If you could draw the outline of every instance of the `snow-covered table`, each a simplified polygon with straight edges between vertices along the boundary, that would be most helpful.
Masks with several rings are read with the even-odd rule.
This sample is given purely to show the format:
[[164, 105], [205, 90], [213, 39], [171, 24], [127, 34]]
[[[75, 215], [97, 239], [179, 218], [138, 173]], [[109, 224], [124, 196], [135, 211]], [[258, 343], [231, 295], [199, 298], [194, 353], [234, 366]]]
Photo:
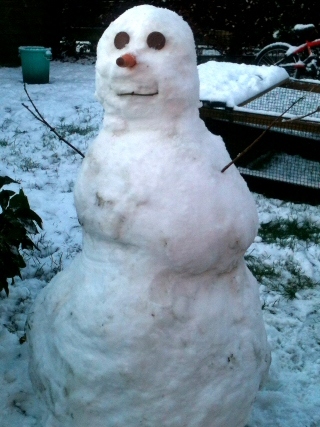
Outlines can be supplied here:
[[260, 66], [210, 61], [199, 65], [198, 69], [200, 81], [200, 98], [203, 103], [212, 107], [227, 107], [232, 108], [236, 106], [240, 106], [271, 90], [287, 81], [289, 77], [286, 71], [282, 68], [275, 66]]
[[[298, 200], [318, 201], [320, 197], [319, 167], [320, 155], [318, 144], [320, 128], [320, 114], [315, 112], [320, 100], [320, 86], [317, 82], [290, 80], [285, 70], [275, 66], [258, 66], [210, 61], [198, 66], [200, 81], [200, 97], [203, 106], [200, 110], [200, 114], [206, 125], [213, 133], [222, 135], [232, 159], [244, 150], [268, 127], [272, 126], [272, 136], [254, 149], [250, 149], [250, 154], [243, 157], [241, 162], [237, 161], [238, 169], [247, 182], [252, 191], [263, 191], [273, 197], [284, 198], [293, 193]], [[270, 166], [259, 169], [259, 162], [256, 169], [252, 160], [269, 158]], [[302, 157], [314, 160], [307, 164], [301, 161]], [[286, 111], [283, 120], [274, 120]], [[285, 155], [288, 151], [291, 155]]]

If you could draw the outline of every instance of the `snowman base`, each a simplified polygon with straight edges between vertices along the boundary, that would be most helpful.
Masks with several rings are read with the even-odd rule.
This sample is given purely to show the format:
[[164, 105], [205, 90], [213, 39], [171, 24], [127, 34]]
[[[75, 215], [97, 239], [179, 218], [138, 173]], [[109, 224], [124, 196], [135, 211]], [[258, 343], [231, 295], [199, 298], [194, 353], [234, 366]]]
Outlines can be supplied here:
[[[182, 274], [163, 272], [157, 278], [167, 286], [159, 292], [148, 280], [148, 268], [142, 272], [134, 271], [135, 279], [129, 283], [125, 278], [128, 274], [125, 268], [116, 272], [124, 277], [122, 286], [107, 279], [108, 266], [94, 262], [81, 253], [68, 270], [59, 274], [36, 301], [33, 323], [33, 335], [40, 335], [42, 327], [52, 332], [41, 341], [32, 342], [33, 350], [42, 356], [43, 364], [31, 365], [31, 372], [37, 372], [34, 381], [53, 415], [44, 427], [118, 427], [122, 426], [139, 427], [159, 426], [164, 427], [244, 427], [248, 419], [252, 405], [269, 362], [268, 346], [265, 341], [265, 353], [261, 352], [261, 340], [264, 330], [259, 311], [253, 308], [259, 305], [258, 287], [256, 281], [243, 263], [228, 273], [217, 276], [209, 271], [197, 276], [198, 287], [194, 288], [194, 279]], [[92, 289], [90, 275], [94, 274], [97, 286]], [[95, 312], [87, 314], [87, 306], [95, 306]], [[45, 359], [51, 360], [50, 369], [46, 364]], [[79, 292], [85, 294], [86, 298], [79, 297]]]

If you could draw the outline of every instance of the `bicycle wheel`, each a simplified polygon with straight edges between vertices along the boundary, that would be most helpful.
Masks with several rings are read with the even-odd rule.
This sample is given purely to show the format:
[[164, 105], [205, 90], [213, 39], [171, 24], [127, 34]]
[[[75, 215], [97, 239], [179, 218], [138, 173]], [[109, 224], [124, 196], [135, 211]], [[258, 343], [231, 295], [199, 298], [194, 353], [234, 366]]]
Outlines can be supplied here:
[[300, 70], [295, 68], [293, 64], [299, 61], [299, 56], [294, 54], [286, 57], [286, 53], [291, 46], [290, 44], [284, 43], [274, 43], [263, 48], [257, 55], [254, 61], [254, 65], [277, 65], [286, 69], [290, 77], [299, 78]]

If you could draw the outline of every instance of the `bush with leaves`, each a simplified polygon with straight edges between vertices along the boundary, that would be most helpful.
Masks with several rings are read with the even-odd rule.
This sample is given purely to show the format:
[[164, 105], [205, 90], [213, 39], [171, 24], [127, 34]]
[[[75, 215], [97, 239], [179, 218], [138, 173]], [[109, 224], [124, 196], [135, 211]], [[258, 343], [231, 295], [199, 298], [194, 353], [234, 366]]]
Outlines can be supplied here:
[[0, 176], [0, 206], [2, 210], [0, 214], [0, 293], [3, 289], [8, 297], [9, 293], [8, 280], [10, 278], [13, 285], [15, 276], [21, 277], [20, 269], [24, 268], [26, 265], [21, 251], [27, 249], [32, 249], [36, 247], [29, 236], [38, 233], [38, 227], [42, 228], [42, 219], [30, 208], [28, 200], [22, 189], [17, 193], [11, 190], [1, 188], [4, 186], [17, 182], [7, 176]]

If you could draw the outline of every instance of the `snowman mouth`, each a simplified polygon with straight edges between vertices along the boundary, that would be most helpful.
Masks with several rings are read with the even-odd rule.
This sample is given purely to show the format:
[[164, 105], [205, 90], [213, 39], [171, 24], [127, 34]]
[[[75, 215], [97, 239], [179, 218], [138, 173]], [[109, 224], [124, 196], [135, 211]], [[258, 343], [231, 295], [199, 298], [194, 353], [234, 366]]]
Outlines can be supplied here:
[[158, 95], [158, 91], [153, 93], [137, 93], [133, 91], [134, 92], [119, 93], [118, 96], [153, 96]]

